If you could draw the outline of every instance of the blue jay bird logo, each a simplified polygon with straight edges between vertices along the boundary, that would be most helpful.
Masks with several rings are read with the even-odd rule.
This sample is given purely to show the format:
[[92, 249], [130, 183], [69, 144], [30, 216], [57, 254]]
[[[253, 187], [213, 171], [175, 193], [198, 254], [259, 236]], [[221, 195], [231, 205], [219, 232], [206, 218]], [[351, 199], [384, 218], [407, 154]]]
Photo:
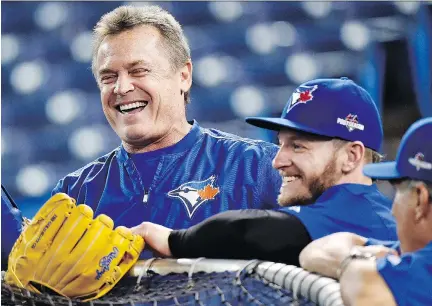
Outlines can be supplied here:
[[167, 196], [180, 199], [185, 206], [189, 216], [191, 218], [198, 208], [205, 202], [209, 200], [213, 200], [220, 191], [219, 187], [213, 186], [216, 179], [216, 176], [212, 176], [207, 179], [203, 181], [193, 181], [185, 183], [181, 185], [177, 188], [168, 192]]
[[295, 91], [292, 95], [290, 104], [289, 109], [290, 109], [296, 105], [299, 104], [303, 103], [304, 104], [312, 100], [314, 96], [313, 95], [312, 93], [318, 88], [318, 85], [311, 86], [301, 85]]

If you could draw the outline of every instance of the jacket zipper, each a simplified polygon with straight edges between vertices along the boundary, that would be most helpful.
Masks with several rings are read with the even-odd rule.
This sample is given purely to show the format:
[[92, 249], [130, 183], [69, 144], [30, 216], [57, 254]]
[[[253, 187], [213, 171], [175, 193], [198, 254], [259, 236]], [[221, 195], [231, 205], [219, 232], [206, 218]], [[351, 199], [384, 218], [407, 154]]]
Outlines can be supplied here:
[[144, 194], [143, 201], [144, 204], [147, 204], [148, 200], [149, 194], [148, 190], [144, 190]]

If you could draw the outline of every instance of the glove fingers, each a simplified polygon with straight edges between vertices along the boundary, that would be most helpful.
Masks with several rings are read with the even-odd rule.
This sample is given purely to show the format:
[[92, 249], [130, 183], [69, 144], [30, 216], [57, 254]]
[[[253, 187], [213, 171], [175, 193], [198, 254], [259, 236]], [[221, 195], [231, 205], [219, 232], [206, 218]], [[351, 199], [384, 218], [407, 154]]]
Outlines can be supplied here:
[[64, 194], [57, 194], [50, 199], [44, 205], [32, 220], [24, 232], [23, 239], [23, 243], [27, 244], [26, 248], [30, 245], [32, 252], [43, 254], [46, 249], [51, 243], [66, 217], [69, 217], [72, 212], [76, 207], [73, 199]]
[[41, 259], [37, 268], [37, 272], [34, 276], [35, 280], [39, 280], [42, 282], [46, 282], [50, 279], [52, 274], [69, 255], [71, 251], [77, 244], [86, 230], [90, 227], [90, 225], [93, 220], [93, 211], [88, 205], [78, 205], [73, 210], [71, 214], [56, 235], [50, 247], [50, 252], [47, 252]]
[[[6, 276], [6, 282], [11, 285], [15, 285], [21, 287], [27, 285], [29, 280], [32, 275], [29, 271], [21, 267], [29, 266], [29, 263], [37, 263], [50, 245], [53, 238], [57, 233], [66, 217], [70, 215], [75, 206], [75, 201], [65, 194], [56, 194], [47, 201], [38, 212], [30, 223], [25, 228], [15, 244], [9, 256], [8, 270], [14, 271], [15, 276], [10, 278]], [[17, 278], [21, 282], [15, 282]]]
[[33, 218], [32, 220], [35, 221], [42, 219], [42, 220], [47, 219], [47, 217], [53, 214], [56, 209], [57, 211], [59, 207], [63, 205], [72, 203], [74, 207], [75, 205], [75, 200], [64, 193], [57, 193], [48, 200], [39, 210]]
[[129, 270], [137, 260], [139, 258], [140, 254], [144, 248], [145, 243], [143, 238], [141, 236], [137, 235], [131, 235], [131, 237], [129, 237], [130, 244], [124, 256], [123, 255], [123, 259], [118, 265], [122, 271], [129, 271]]
[[[67, 295], [73, 294], [75, 296], [80, 296], [94, 292], [99, 292], [100, 288], [104, 287], [107, 293], [114, 285], [127, 271], [122, 271], [118, 266], [119, 262], [122, 261], [126, 251], [130, 250], [130, 243], [134, 240], [134, 236], [129, 229], [123, 227], [119, 227], [114, 230], [110, 236], [110, 241], [103, 250], [92, 262], [93, 264], [89, 263], [88, 268], [78, 277], [61, 290]], [[94, 263], [98, 263], [99, 266], [95, 268]]]
[[77, 277], [77, 273], [81, 273], [87, 265], [91, 264], [96, 256], [102, 252], [107, 244], [109, 244], [110, 234], [114, 226], [112, 219], [105, 215], [99, 215], [91, 224], [89, 229], [85, 233], [82, 238], [77, 244], [70, 254], [63, 258], [61, 266], [56, 269], [49, 279], [49, 285], [54, 286], [61, 289], [73, 279]]

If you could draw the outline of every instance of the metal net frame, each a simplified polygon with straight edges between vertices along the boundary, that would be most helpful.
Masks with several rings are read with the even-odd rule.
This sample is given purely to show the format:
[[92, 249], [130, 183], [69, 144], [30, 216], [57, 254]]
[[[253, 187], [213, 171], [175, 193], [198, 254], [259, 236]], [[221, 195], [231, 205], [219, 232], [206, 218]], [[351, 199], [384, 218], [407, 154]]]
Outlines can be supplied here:
[[166, 306], [177, 305], [252, 305], [333, 306], [343, 305], [340, 294], [339, 283], [332, 279], [308, 272], [298, 267], [277, 263], [254, 260], [250, 261], [238, 260], [221, 260], [200, 258], [196, 259], [161, 259], [153, 258], [148, 260], [138, 262], [129, 272], [128, 276], [124, 278], [106, 295], [99, 299], [88, 302], [82, 302], [45, 292], [41, 294], [36, 294], [24, 289], [11, 287], [2, 282], [1, 304], [9, 306], [16, 305], [31, 306], [54, 305], [129, 305], [133, 306], [156, 305]]

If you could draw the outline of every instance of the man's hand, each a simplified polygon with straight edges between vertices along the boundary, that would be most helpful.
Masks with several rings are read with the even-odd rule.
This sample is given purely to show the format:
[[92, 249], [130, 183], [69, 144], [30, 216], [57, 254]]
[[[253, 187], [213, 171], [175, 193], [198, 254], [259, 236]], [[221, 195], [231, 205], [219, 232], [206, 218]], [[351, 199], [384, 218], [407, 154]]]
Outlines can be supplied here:
[[343, 259], [347, 257], [352, 247], [357, 246], [363, 246], [367, 240], [361, 236], [350, 233], [341, 232], [339, 233], [332, 234], [314, 241], [304, 248], [299, 257], [301, 267], [311, 272], [315, 272], [328, 277], [337, 279], [337, 271]]
[[172, 230], [163, 226], [149, 222], [144, 222], [139, 225], [131, 228], [132, 233], [143, 237], [146, 242], [146, 247], [150, 247], [154, 251], [163, 257], [171, 257], [172, 255], [169, 247], [168, 238]]
[[377, 259], [380, 258], [384, 257], [391, 254], [396, 256], [399, 257], [399, 256], [398, 252], [394, 249], [389, 248], [382, 245], [370, 245], [368, 246], [356, 246], [357, 249], [362, 253], [368, 253], [374, 255]]
[[301, 267], [311, 272], [315, 272], [325, 276], [337, 279], [337, 272], [343, 260], [348, 256], [353, 248], [357, 248], [360, 252], [372, 254], [377, 258], [383, 257], [389, 254], [398, 255], [396, 250], [379, 245], [364, 246], [368, 239], [352, 233], [340, 232], [316, 240], [312, 242], [306, 247], [302, 251], [299, 258]]

